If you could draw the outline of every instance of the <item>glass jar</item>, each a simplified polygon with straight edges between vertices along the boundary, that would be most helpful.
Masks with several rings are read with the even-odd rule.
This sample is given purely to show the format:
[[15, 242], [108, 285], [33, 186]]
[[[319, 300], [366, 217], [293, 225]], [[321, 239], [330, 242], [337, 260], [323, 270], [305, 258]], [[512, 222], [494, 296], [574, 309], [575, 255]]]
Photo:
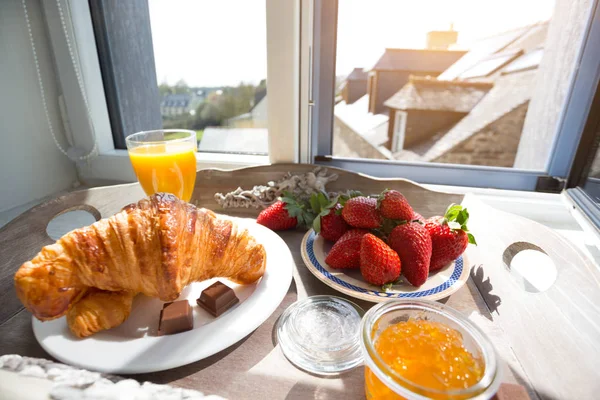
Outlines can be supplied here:
[[[451, 308], [437, 302], [422, 300], [397, 300], [378, 304], [367, 312], [361, 322], [361, 347], [363, 352], [365, 368], [365, 383], [366, 399], [371, 400], [406, 399], [490, 399], [496, 392], [501, 382], [501, 371], [499, 359], [492, 344], [481, 330], [458, 312]], [[387, 366], [383, 360], [376, 351], [374, 345], [381, 333], [389, 326], [409, 319], [439, 322], [461, 333], [464, 347], [474, 356], [483, 360], [484, 368], [483, 377], [474, 385], [466, 389], [451, 390], [445, 391], [423, 387], [406, 379]]]

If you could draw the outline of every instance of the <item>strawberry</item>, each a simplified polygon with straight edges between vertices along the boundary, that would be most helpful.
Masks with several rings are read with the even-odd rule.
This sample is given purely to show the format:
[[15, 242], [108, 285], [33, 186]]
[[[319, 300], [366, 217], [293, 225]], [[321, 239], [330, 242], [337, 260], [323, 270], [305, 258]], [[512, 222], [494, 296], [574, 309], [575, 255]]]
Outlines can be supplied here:
[[311, 226], [314, 216], [308, 208], [308, 204], [304, 201], [298, 200], [289, 192], [284, 192], [284, 196], [261, 212], [257, 218], [257, 223], [265, 226], [275, 231], [292, 229], [298, 226]]
[[431, 237], [427, 229], [421, 224], [417, 222], [410, 222], [398, 226], [389, 234], [388, 242], [391, 248], [398, 253], [402, 264], [402, 273], [408, 282], [414, 286], [420, 286], [426, 282], [429, 272], [429, 268], [432, 251], [432, 242]]
[[443, 218], [439, 216], [430, 218], [426, 221], [425, 228], [429, 231], [432, 242], [432, 254], [429, 268], [431, 272], [439, 270], [460, 256], [465, 250], [469, 242], [476, 245], [475, 238], [468, 231], [467, 224], [469, 217], [467, 209], [463, 209], [461, 205], [451, 204]]
[[416, 212], [414, 212], [412, 217], [411, 220], [414, 221], [416, 220], [422, 222], [420, 223], [425, 224], [426, 219], [420, 214]]
[[310, 199], [310, 204], [312, 211], [316, 216], [313, 221], [312, 225], [314, 230], [321, 235], [324, 239], [335, 242], [340, 239], [340, 238], [349, 228], [341, 215], [342, 205], [338, 203], [339, 196], [330, 201], [327, 194], [321, 192], [317, 194], [313, 194]]
[[369, 283], [380, 286], [397, 280], [401, 271], [401, 262], [397, 253], [393, 250], [382, 240], [371, 234], [366, 234], [361, 238], [360, 255], [360, 268], [363, 278]]
[[342, 207], [340, 204], [336, 204], [333, 208], [329, 209], [329, 213], [324, 216], [315, 218], [315, 223], [313, 223], [313, 227], [319, 221], [318, 225], [320, 225], [319, 230], [315, 229], [321, 236], [327, 240], [334, 242], [338, 241], [346, 231], [350, 228], [341, 215], [336, 213], [339, 209], [341, 212]]
[[346, 232], [334, 245], [331, 249], [325, 260], [330, 267], [337, 269], [351, 269], [360, 267], [360, 259], [361, 239], [369, 231], [360, 229], [353, 229]]
[[286, 203], [282, 201], [277, 201], [262, 211], [257, 218], [256, 222], [269, 228], [275, 231], [292, 229], [297, 226], [297, 217], [291, 217], [286, 208]]
[[362, 196], [358, 196], [347, 200], [342, 211], [342, 215], [345, 221], [350, 225], [354, 227], [372, 229], [380, 227], [382, 219], [377, 208], [377, 199]]
[[413, 215], [413, 210], [404, 196], [399, 192], [395, 190], [387, 190], [387, 189], [381, 193], [378, 199], [378, 208], [382, 216], [389, 219], [409, 221]]

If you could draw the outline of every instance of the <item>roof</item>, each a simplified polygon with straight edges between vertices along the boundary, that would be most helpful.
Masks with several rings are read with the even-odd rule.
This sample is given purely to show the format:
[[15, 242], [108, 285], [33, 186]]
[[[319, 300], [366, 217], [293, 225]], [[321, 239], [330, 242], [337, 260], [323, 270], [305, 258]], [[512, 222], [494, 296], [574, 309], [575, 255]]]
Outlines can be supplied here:
[[376, 129], [388, 124], [389, 117], [384, 114], [375, 114], [368, 112], [369, 95], [365, 95], [351, 104], [347, 104], [344, 100], [334, 106], [334, 115], [342, 121], [346, 125], [355, 132], [359, 134], [371, 143], [376, 146], [383, 144], [388, 140], [387, 133], [387, 129]]
[[501, 76], [495, 81], [494, 86], [480, 102], [462, 119], [446, 133], [442, 135], [436, 135], [421, 146], [421, 151], [425, 146], [426, 150], [422, 152], [421, 161], [433, 161], [486, 127], [517, 107], [529, 101], [534, 91], [536, 70], [530, 70]]
[[441, 81], [434, 78], [410, 76], [409, 81], [403, 88], [384, 103], [385, 106], [400, 110], [424, 110], [451, 111], [461, 113], [468, 113], [485, 95], [493, 86], [493, 82], [473, 81]]
[[549, 22], [545, 21], [540, 23], [518, 28], [481, 39], [473, 43], [468, 53], [466, 54], [437, 77], [441, 80], [450, 80], [457, 79], [462, 74], [476, 65], [495, 54], [504, 51], [510, 52], [512, 50], [520, 49], [526, 53], [544, 44]]
[[361, 68], [354, 68], [352, 72], [350, 73], [346, 79], [346, 80], [361, 81], [366, 81], [368, 77], [368, 73], [363, 70], [365, 69]]
[[225, 128], [209, 127], [204, 130], [202, 138], [198, 147], [198, 152], [244, 153], [242, 154], [268, 154], [268, 130], [260, 128]]
[[170, 94], [164, 96], [160, 104], [165, 107], [187, 107], [190, 101], [191, 97], [189, 94]]
[[380, 58], [370, 70], [385, 71], [413, 71], [436, 72], [442, 72], [464, 55], [466, 51], [429, 50], [427, 49], [396, 49], [388, 48]]

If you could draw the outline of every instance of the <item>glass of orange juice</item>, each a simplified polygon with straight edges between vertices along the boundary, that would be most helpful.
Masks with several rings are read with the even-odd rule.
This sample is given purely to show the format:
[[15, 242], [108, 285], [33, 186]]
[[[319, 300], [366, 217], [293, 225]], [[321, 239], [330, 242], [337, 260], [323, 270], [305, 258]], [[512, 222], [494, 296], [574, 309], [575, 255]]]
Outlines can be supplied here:
[[139, 181], [146, 194], [151, 195], [158, 192], [170, 192], [186, 202], [191, 200], [196, 178], [196, 159], [195, 155], [197, 147], [196, 132], [187, 130], [166, 129], [140, 132], [130, 135], [126, 139], [126, 143], [132, 165]]

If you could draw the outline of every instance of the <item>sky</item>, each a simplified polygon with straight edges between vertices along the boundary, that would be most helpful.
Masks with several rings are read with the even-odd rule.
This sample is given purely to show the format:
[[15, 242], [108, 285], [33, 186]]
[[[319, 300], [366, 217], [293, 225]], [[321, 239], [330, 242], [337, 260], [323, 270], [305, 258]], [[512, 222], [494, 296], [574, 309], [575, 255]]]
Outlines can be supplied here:
[[[150, 15], [157, 74], [157, 81], [173, 84], [181, 79], [192, 86], [215, 86], [236, 85], [242, 82], [257, 83], [266, 76], [266, 0], [150, 0]], [[387, 47], [406, 48], [424, 48], [426, 33], [432, 30], [447, 30], [451, 23], [459, 34], [458, 41], [462, 48], [468, 48], [469, 43], [479, 38], [551, 18], [555, 0], [339, 0], [338, 27], [338, 43], [336, 67], [336, 75], [346, 75], [355, 67], [368, 67], [373, 65]]]

